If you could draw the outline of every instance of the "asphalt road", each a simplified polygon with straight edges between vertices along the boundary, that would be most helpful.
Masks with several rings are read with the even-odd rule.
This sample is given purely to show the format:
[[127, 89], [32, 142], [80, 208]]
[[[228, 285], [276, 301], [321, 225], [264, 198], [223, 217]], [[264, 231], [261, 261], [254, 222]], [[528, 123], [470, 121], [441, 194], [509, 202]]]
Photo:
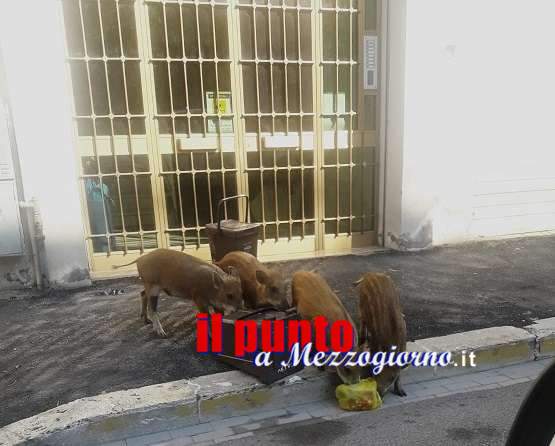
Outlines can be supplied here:
[[321, 422], [299, 423], [255, 432], [253, 437], [243, 438], [225, 443], [229, 445], [273, 445], [300, 444], [304, 446], [319, 445], [406, 445], [439, 446], [478, 445], [483, 446], [504, 445], [508, 432], [531, 383], [524, 383], [497, 389], [465, 393], [392, 407], [386, 407], [374, 412], [366, 412], [339, 419]]
[[[141, 285], [136, 278], [96, 282], [93, 287], [79, 290], [51, 290], [45, 294], [17, 298], [9, 291], [0, 291], [0, 427], [78, 398], [229, 370], [228, 366], [195, 351], [195, 309], [191, 303], [164, 296], [159, 305], [161, 321], [169, 336], [165, 340], [158, 337], [138, 317]], [[367, 271], [384, 271], [391, 275], [399, 288], [410, 340], [481, 328], [504, 325], [524, 326], [536, 319], [555, 316], [553, 269], [555, 237], [551, 236], [465, 244], [416, 253], [385, 253], [363, 256], [342, 256], [275, 263], [288, 278], [299, 269], [320, 271], [357, 321], [357, 298], [351, 283]], [[125, 294], [103, 295], [112, 288], [125, 289]]]

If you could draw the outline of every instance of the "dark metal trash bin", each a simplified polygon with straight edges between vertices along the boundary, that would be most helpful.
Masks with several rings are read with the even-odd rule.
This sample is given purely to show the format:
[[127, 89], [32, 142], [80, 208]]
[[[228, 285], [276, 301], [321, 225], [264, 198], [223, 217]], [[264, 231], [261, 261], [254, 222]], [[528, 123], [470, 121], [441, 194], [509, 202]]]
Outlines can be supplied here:
[[[247, 252], [257, 257], [258, 231], [260, 224], [256, 223], [248, 223], [249, 207], [249, 199], [247, 195], [237, 195], [220, 200], [218, 206], [218, 219], [217, 223], [210, 223], [206, 225], [212, 260], [213, 262], [217, 262], [228, 253], [234, 251], [242, 251]], [[221, 220], [221, 213], [223, 205], [228, 200], [246, 198], [246, 222], [244, 223], [231, 219], [225, 220]]]
[[[257, 378], [264, 384], [270, 384], [276, 381], [301, 371], [305, 366], [301, 363], [295, 366], [281, 366], [282, 361], [288, 362], [290, 356], [290, 352], [286, 345], [285, 351], [281, 352], [274, 352], [269, 355], [272, 362], [272, 366], [255, 366], [254, 361], [257, 354], [261, 351], [261, 341], [262, 337], [261, 324], [262, 320], [283, 320], [285, 330], [284, 339], [287, 344], [288, 336], [288, 321], [299, 319], [295, 307], [284, 311], [270, 307], [253, 310], [239, 310], [231, 314], [223, 316], [222, 335], [222, 352], [217, 355], [218, 359]], [[258, 342], [255, 353], [246, 353], [245, 357], [239, 357], [235, 356], [235, 324], [238, 320], [254, 320], [257, 324], [257, 338]]]

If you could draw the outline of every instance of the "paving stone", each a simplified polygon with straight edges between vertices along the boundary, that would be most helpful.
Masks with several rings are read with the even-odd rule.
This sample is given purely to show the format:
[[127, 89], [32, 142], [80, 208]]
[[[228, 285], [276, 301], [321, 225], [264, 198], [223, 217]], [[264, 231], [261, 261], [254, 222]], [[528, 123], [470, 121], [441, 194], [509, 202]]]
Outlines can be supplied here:
[[512, 380], [511, 384], [517, 384], [521, 383], [528, 382], [534, 379], [534, 378], [531, 379], [527, 377], [522, 377], [524, 378], [519, 378]]
[[279, 425], [291, 423], [298, 422], [310, 419], [312, 418], [309, 413], [303, 412], [287, 417], [280, 418], [277, 420], [277, 424]]
[[165, 442], [157, 444], [156, 446], [188, 446], [192, 444], [193, 444], [193, 440], [189, 437], [182, 437], [180, 438], [172, 439], [172, 440]]
[[473, 386], [467, 382], [452, 382], [454, 383], [449, 383], [445, 384], [445, 386], [448, 390], [455, 391], [461, 391], [469, 388]]
[[218, 439], [224, 437], [230, 436], [234, 434], [233, 430], [229, 428], [224, 428], [222, 429], [208, 432], [192, 436], [193, 441], [196, 443], [205, 441]]
[[547, 358], [543, 359], [539, 359], [528, 364], [530, 368], [538, 373], [543, 371], [544, 370], [551, 364], [553, 360], [550, 358]]
[[433, 381], [427, 382], [428, 387], [431, 388], [435, 389], [444, 387], [444, 385], [452, 382], [453, 378], [440, 378], [442, 379], [437, 379]]
[[251, 416], [236, 416], [238, 417], [233, 417], [225, 419], [214, 421], [207, 423], [212, 425], [213, 430], [224, 427], [231, 427], [240, 425], [245, 424], [251, 422], [252, 418]]
[[339, 419], [352, 416], [357, 413], [360, 413], [358, 412], [343, 411], [337, 415], [329, 418], [333, 419]]
[[498, 383], [491, 383], [493, 384], [488, 384], [481, 387], [481, 390], [488, 390], [501, 388], [504, 387], [500, 384]]
[[[295, 406], [288, 407], [287, 410], [288, 413], [293, 415], [298, 414], [304, 412], [311, 412], [312, 410], [316, 410], [321, 408], [322, 406], [322, 402], [312, 402], [310, 403], [297, 405]], [[286, 415], [286, 412], [285, 414], [282, 415]]]
[[255, 421], [262, 420], [268, 418], [280, 417], [281, 416], [287, 415], [288, 412], [284, 409], [278, 409], [276, 410], [266, 411], [262, 411], [258, 413], [253, 413], [250, 417], [251, 419]]
[[234, 432], [237, 433], [237, 434], [260, 429], [263, 425], [263, 423], [259, 422], [255, 422], [257, 423], [251, 423], [237, 426], [233, 427]]
[[[417, 383], [432, 380], [435, 378], [436, 371], [436, 367], [417, 367], [409, 366], [404, 370], [403, 370], [401, 375], [402, 377], [403, 383], [407, 384], [410, 383]], [[408, 342], [406, 347], [406, 351], [411, 352], [426, 352], [430, 351], [428, 347], [424, 345], [418, 341], [413, 342]]]
[[226, 441], [236, 440], [239, 439], [250, 437], [254, 435], [252, 432], [245, 432], [245, 433], [233, 435], [231, 436], [216, 440], [215, 441], [216, 444]]
[[505, 376], [510, 379], [512, 380], [524, 378], [533, 379], [536, 375], [537, 374], [530, 370], [523, 370], [519, 371], [505, 371], [500, 373], [500, 375]]
[[428, 387], [430, 388], [419, 389], [414, 391], [410, 393], [407, 392], [407, 397], [413, 396], [418, 397], [430, 397], [436, 395], [437, 393], [444, 392], [449, 389], [443, 388], [445, 387], [439, 388], [434, 388]]
[[214, 445], [215, 443], [215, 441], [213, 440], [205, 440], [207, 441], [203, 441], [193, 442], [194, 446], [203, 446]]
[[470, 374], [458, 376], [456, 378], [456, 382], [465, 383], [470, 387], [471, 386], [479, 385], [479, 384], [474, 378], [476, 374], [472, 373]]
[[127, 446], [148, 446], [171, 440], [172, 439], [168, 431], [162, 432], [135, 437], [126, 439]]
[[474, 380], [480, 384], [485, 385], [494, 384], [511, 379], [503, 375], [497, 374], [499, 373], [489, 372], [487, 373], [483, 373], [477, 374], [473, 376]]
[[169, 431], [172, 438], [178, 438], [200, 434], [212, 431], [214, 428], [211, 423], [203, 423], [199, 424]]
[[325, 403], [320, 406], [321, 407], [309, 409], [308, 411], [311, 416], [317, 418], [328, 416], [344, 412], [338, 405], [335, 401], [332, 403]]

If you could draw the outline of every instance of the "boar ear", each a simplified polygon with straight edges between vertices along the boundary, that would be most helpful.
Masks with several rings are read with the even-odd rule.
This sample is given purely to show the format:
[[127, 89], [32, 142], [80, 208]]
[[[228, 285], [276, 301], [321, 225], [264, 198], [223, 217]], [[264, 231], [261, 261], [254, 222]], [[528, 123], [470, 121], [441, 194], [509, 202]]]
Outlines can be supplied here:
[[231, 266], [229, 266], [226, 271], [227, 273], [227, 274], [231, 275], [231, 276], [236, 278], [240, 278], [239, 272], [238, 271], [235, 267]]
[[368, 341], [366, 340], [356, 348], [358, 353], [366, 352], [370, 352], [370, 347], [369, 349]]
[[221, 287], [222, 283], [223, 282], [221, 277], [216, 273], [218, 272], [212, 272], [212, 279], [213, 285], [215, 289], [219, 289]]
[[361, 278], [351, 284], [355, 287], [358, 286], [363, 280], [362, 276]]
[[265, 271], [261, 270], [256, 270], [256, 273], [255, 271], [257, 281], [262, 284], [268, 284], [270, 280], [269, 281], [269, 277]]

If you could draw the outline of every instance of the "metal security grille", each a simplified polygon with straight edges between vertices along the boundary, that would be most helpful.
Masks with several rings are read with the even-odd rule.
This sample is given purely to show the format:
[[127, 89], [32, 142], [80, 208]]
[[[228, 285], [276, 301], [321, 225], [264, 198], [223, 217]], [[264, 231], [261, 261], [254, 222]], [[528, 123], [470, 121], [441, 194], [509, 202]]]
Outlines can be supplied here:
[[314, 62], [312, 45], [313, 37], [313, 6], [311, 0], [282, 2], [254, 2], [239, 1], [241, 48], [240, 58], [244, 104], [242, 116], [246, 133], [244, 142], [247, 156], [248, 191], [251, 198], [253, 220], [262, 223], [261, 239], [290, 240], [295, 237], [315, 236], [314, 179], [315, 164], [314, 151], [314, 101], [313, 72]]
[[[325, 251], [332, 252], [375, 243], [378, 89], [363, 89], [361, 65], [362, 35], [378, 35], [377, 1], [328, 0], [62, 0], [67, 39], [68, 61], [74, 96], [76, 133], [86, 233], [93, 271], [100, 272], [158, 246], [181, 248], [201, 257], [209, 256], [204, 224], [215, 221], [218, 200], [241, 192], [250, 194], [252, 220], [260, 223], [261, 256], [289, 257]], [[245, 215], [241, 204], [231, 203], [225, 210], [227, 219]]]
[[146, 142], [146, 116], [143, 104], [143, 82], [141, 74], [134, 5], [133, 1], [65, 1], [63, 5], [68, 41], [68, 57], [75, 98], [75, 119], [78, 137], [82, 192], [86, 206], [88, 237], [93, 252], [110, 254], [114, 251], [142, 250], [159, 246], [157, 223], [153, 205], [151, 160]]
[[374, 230], [375, 220], [375, 209], [374, 202], [376, 170], [377, 166], [375, 128], [376, 91], [366, 93], [361, 87], [362, 69], [359, 63], [359, 55], [361, 44], [361, 35], [358, 30], [361, 26], [366, 33], [373, 25], [364, 21], [364, 8], [371, 8], [373, 3], [353, 0], [322, 0], [320, 14], [322, 37], [322, 59], [320, 63], [320, 76], [322, 88], [320, 121], [324, 156], [323, 161], [324, 225], [325, 233], [337, 236], [341, 234], [351, 235], [355, 233], [363, 235]]
[[[161, 160], [161, 172], [163, 181], [166, 218], [166, 232], [169, 236], [169, 245], [182, 247], [206, 245], [207, 241], [204, 225], [216, 219], [216, 208], [220, 198], [237, 194], [237, 174], [235, 129], [232, 87], [233, 78], [231, 64], [228, 26], [229, 20], [229, 6], [227, 2], [209, 2], [188, 1], [172, 2], [148, 1], [149, 37], [150, 44], [149, 60], [152, 71], [156, 99], [154, 116]], [[237, 218], [237, 207], [232, 205], [229, 212], [226, 206], [226, 216]]]

